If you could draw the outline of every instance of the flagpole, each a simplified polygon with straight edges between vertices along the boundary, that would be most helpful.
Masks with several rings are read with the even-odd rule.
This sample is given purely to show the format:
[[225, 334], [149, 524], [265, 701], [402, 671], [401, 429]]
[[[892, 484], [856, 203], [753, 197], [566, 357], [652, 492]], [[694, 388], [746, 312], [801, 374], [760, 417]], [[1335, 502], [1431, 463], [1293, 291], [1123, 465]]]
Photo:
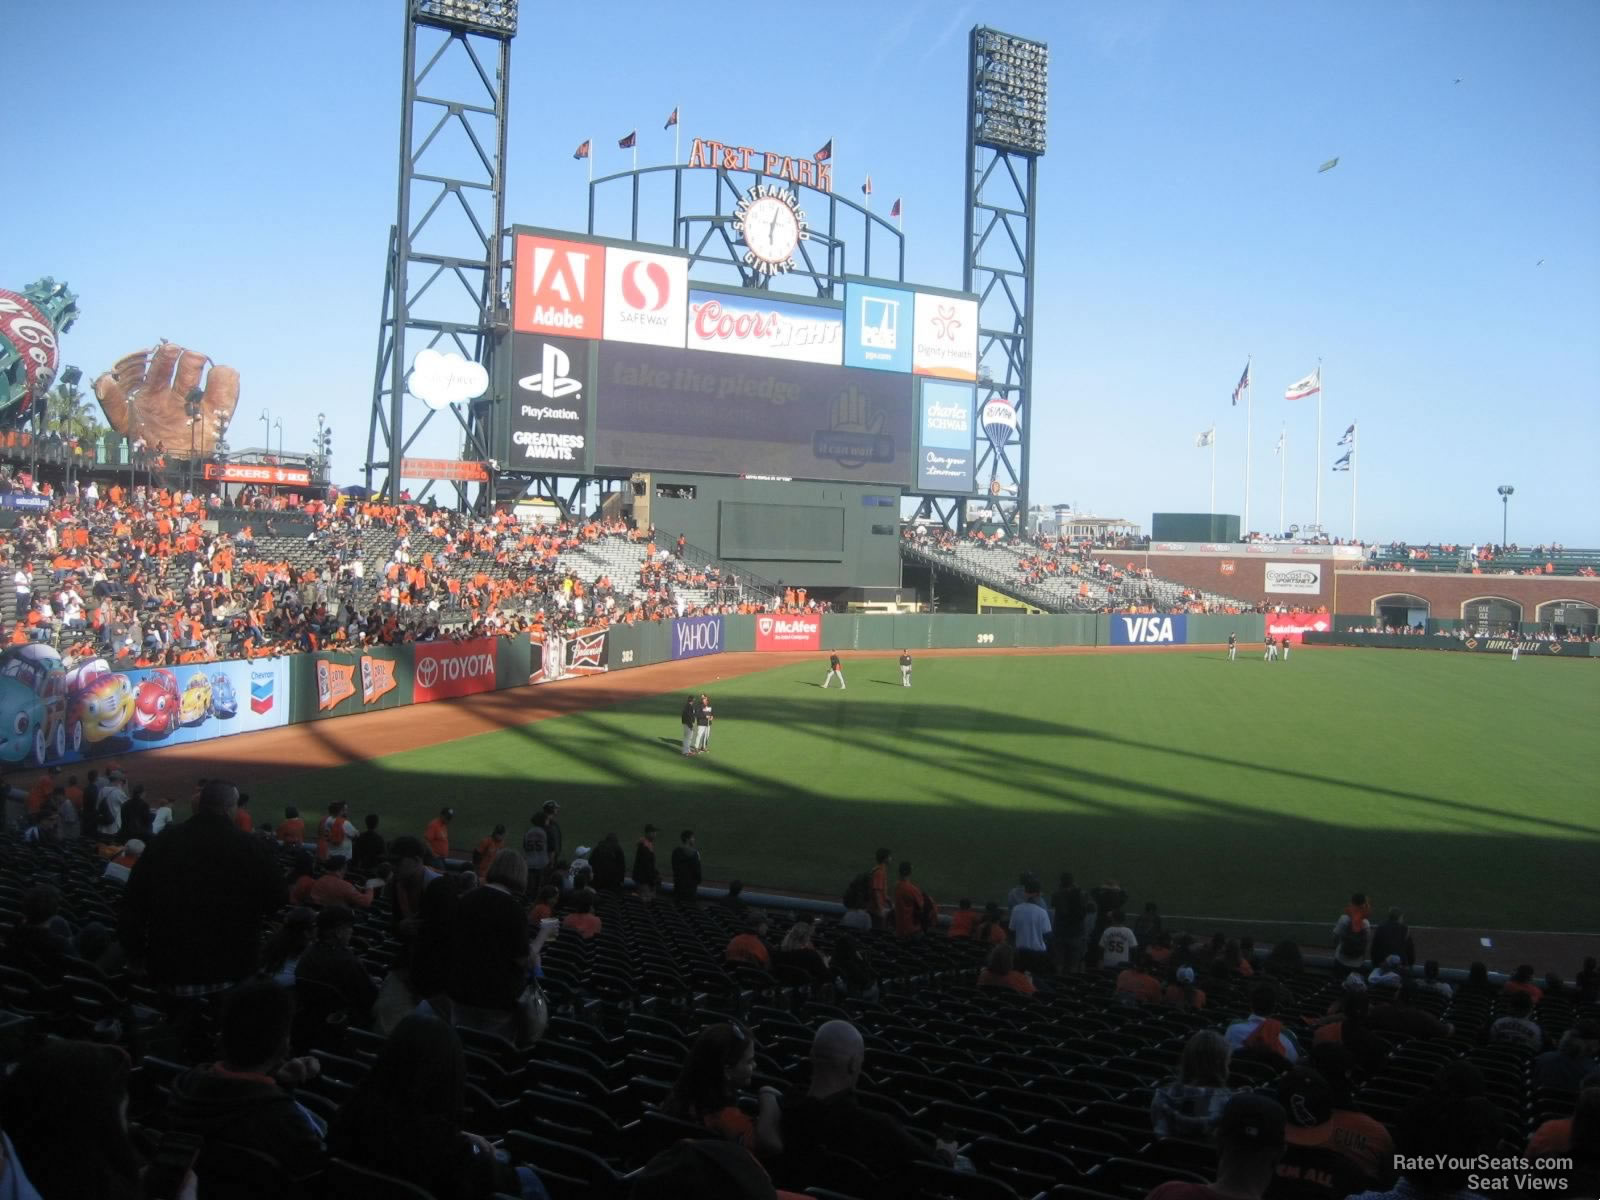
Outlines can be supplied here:
[[681, 161], [680, 153], [681, 147], [681, 106], [675, 106], [674, 113], [674, 165], [678, 165]]
[[1278, 447], [1280, 462], [1280, 487], [1279, 528], [1278, 532], [1281, 536], [1286, 530], [1285, 518], [1286, 467], [1287, 455], [1286, 425], [1280, 432]]
[[1213, 425], [1210, 439], [1211, 447], [1210, 514], [1214, 516], [1216, 511], [1215, 502], [1216, 476], [1216, 431]]
[[1247, 356], [1246, 386], [1247, 406], [1247, 421], [1245, 467], [1244, 526], [1243, 533], [1247, 539], [1251, 531], [1250, 517], [1251, 481], [1251, 450], [1253, 411], [1253, 376], [1250, 372], [1251, 358]]
[[1323, 460], [1322, 430], [1323, 418], [1322, 361], [1319, 357], [1317, 376], [1317, 405], [1316, 474], [1315, 525], [1318, 535], [1322, 533], [1321, 512], [1322, 484], [1320, 464]]
[[1351, 452], [1352, 495], [1351, 504], [1351, 541], [1355, 544], [1357, 535], [1357, 485], [1359, 466], [1358, 442], [1359, 438], [1358, 424], [1352, 423]]
[[587, 156], [588, 180], [592, 185], [593, 179], [593, 168], [596, 143], [591, 135], [589, 142], [590, 151]]

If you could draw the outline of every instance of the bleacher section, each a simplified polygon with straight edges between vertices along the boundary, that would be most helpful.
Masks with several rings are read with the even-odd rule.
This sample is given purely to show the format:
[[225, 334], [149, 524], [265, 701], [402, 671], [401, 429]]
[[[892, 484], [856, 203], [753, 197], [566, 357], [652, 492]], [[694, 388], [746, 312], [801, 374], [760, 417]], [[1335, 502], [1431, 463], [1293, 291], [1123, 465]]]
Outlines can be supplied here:
[[[555, 1198], [624, 1198], [627, 1175], [679, 1137], [706, 1135], [659, 1112], [697, 1031], [734, 1016], [750, 1024], [758, 1043], [751, 1091], [770, 1085], [792, 1100], [806, 1089], [811, 1036], [826, 1019], [849, 1020], [863, 1032], [867, 1046], [859, 1102], [896, 1118], [923, 1140], [955, 1138], [977, 1172], [959, 1177], [935, 1167], [917, 1167], [911, 1194], [929, 1197], [1139, 1197], [1164, 1179], [1211, 1178], [1216, 1150], [1205, 1141], [1154, 1137], [1149, 1114], [1153, 1091], [1172, 1076], [1189, 1035], [1248, 1015], [1247, 992], [1264, 977], [1208, 980], [1204, 1012], [1119, 1004], [1108, 973], [1069, 975], [1034, 997], [973, 986], [985, 948], [969, 941], [858, 933], [874, 961], [882, 992], [872, 999], [829, 996], [798, 975], [723, 965], [723, 947], [745, 925], [741, 913], [718, 902], [698, 907], [603, 893], [597, 906], [605, 928], [590, 942], [565, 934], [546, 949], [543, 966], [553, 1016], [542, 1042], [523, 1052], [492, 1036], [465, 1032], [470, 1082], [465, 1127], [501, 1143], [514, 1159], [535, 1165]], [[126, 973], [103, 974], [85, 963], [53, 978], [19, 966], [8, 945], [0, 954], [0, 1056], [10, 1061], [48, 1035], [116, 1040], [136, 1058], [132, 1119], [147, 1132], [163, 1128], [165, 1091], [182, 1068], [166, 1001]], [[1527, 1053], [1485, 1044], [1485, 1030], [1499, 1012], [1500, 993], [1487, 988], [1445, 997], [1419, 993], [1416, 1006], [1454, 1026], [1449, 1036], [1381, 1035], [1351, 1062], [1352, 1107], [1393, 1128], [1444, 1065], [1473, 1063], [1504, 1123], [1502, 1153], [1520, 1153], [1529, 1133], [1542, 1122], [1572, 1114], [1575, 1093], [1533, 1089]], [[119, 896], [89, 849], [24, 846], [8, 834], [0, 840], [0, 930], [18, 926], [25, 888], [40, 880], [62, 888], [68, 920], [115, 925]], [[329, 1118], [382, 1049], [383, 1035], [333, 1018], [296, 1026], [296, 1050], [318, 1056], [322, 1075], [296, 1091], [305, 1106]], [[1277, 977], [1281, 1017], [1309, 1049], [1310, 1027], [1342, 994], [1335, 976], [1308, 970]], [[869, 1200], [881, 1194], [849, 1159], [775, 1165], [777, 1185]], [[382, 900], [358, 916], [353, 946], [375, 980], [405, 955]], [[1276, 1056], [1240, 1052], [1228, 1080], [1234, 1088], [1266, 1088], [1287, 1065]], [[1600, 1008], [1565, 997], [1542, 999], [1534, 1016], [1552, 1038]], [[841, 932], [824, 924], [819, 948], [830, 951]], [[290, 1175], [290, 1163], [263, 1166]]]
[[1099, 570], [1100, 560], [1093, 551], [1085, 557], [1059, 555], [1062, 563], [1070, 562], [1080, 567], [1078, 574], [1065, 569], [1028, 583], [1023, 560], [1046, 552], [1037, 544], [1010, 540], [991, 543], [956, 537], [945, 542], [901, 537], [902, 557], [980, 583], [1050, 612], [1091, 612], [1149, 607], [1164, 612], [1201, 604], [1209, 611], [1246, 611], [1254, 606], [1242, 600], [1188, 588], [1171, 580], [1129, 574], [1114, 567], [1107, 559]]
[[1485, 574], [1592, 575], [1600, 571], [1600, 549], [1570, 549], [1563, 547], [1512, 548], [1496, 552], [1493, 548], [1450, 544], [1416, 546], [1393, 544], [1373, 548], [1366, 565], [1375, 569], [1443, 573], [1471, 573], [1475, 571]]

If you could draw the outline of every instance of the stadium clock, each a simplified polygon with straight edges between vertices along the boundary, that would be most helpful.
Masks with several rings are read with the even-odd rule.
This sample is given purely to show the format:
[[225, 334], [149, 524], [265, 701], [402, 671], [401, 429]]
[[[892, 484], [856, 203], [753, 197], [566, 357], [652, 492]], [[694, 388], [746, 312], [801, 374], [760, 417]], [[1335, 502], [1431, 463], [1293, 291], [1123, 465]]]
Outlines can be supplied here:
[[741, 236], [745, 246], [744, 263], [760, 274], [768, 276], [793, 270], [795, 251], [799, 242], [808, 239], [809, 233], [805, 213], [800, 209], [797, 196], [789, 189], [765, 185], [757, 185], [750, 188], [736, 206], [733, 227]]

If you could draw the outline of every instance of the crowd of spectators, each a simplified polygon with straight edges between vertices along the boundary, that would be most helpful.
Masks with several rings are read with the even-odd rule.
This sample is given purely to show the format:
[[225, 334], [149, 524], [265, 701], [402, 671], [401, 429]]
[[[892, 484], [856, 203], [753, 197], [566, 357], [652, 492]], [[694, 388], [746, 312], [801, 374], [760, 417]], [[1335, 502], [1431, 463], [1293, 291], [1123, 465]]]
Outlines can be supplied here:
[[[675, 546], [658, 545], [654, 528], [637, 529], [621, 518], [571, 518], [547, 524], [525, 524], [506, 511], [484, 518], [428, 506], [335, 496], [321, 498], [247, 487], [234, 497], [88, 478], [57, 492], [22, 475], [7, 482], [46, 503], [42, 510], [26, 509], [0, 536], [0, 565], [15, 599], [11, 644], [51, 642], [70, 664], [101, 657], [121, 666], [157, 666], [421, 641], [670, 618], [707, 612], [754, 612], [818, 607], [817, 602], [750, 589], [716, 563], [691, 564], [680, 536]], [[636, 578], [614, 580], [598, 561], [592, 575], [562, 564], [561, 555], [613, 539], [641, 544], [643, 559]]]
[[[555, 800], [535, 811], [519, 847], [503, 824], [454, 838], [467, 819], [446, 807], [421, 835], [387, 836], [373, 813], [360, 833], [341, 802], [309, 821], [291, 807], [275, 828], [229, 783], [201, 779], [186, 804], [151, 798], [119, 769], [85, 783], [47, 771], [21, 800], [31, 831], [62, 806], [76, 810], [79, 835], [0, 839], [15, 919], [0, 948], [7, 1005], [34, 1006], [48, 1025], [50, 995], [79, 995], [88, 1018], [0, 1050], [17, 1063], [0, 1090], [8, 1196], [177, 1196], [186, 1170], [223, 1177], [232, 1166], [288, 1180], [361, 1169], [448, 1200], [510, 1195], [773, 1196], [854, 1174], [856, 1196], [968, 1195], [951, 1178], [981, 1174], [1151, 1194], [1157, 1198], [1274, 1195], [1283, 1182], [1323, 1181], [1318, 1197], [1455, 1195], [1462, 1183], [1432, 1167], [1396, 1165], [1440, 1149], [1573, 1155], [1567, 1195], [1583, 1195], [1600, 1160], [1600, 972], [1590, 958], [1571, 983], [1526, 966], [1497, 986], [1479, 964], [1454, 988], [1420, 952], [1404, 913], [1352, 894], [1320, 947], [1333, 968], [1312, 966], [1299, 944], [1185, 931], [1112, 880], [1084, 888], [1063, 871], [1052, 889], [1024, 871], [1002, 904], [961, 900], [946, 922], [922, 877], [885, 847], [845, 892], [845, 914], [780, 917], [750, 906], [738, 887], [706, 898], [694, 830], [679, 835], [666, 892], [650, 824], [634, 846], [631, 893], [626, 852], [615, 833], [569, 843]], [[720, 929], [727, 1005], [675, 1026], [669, 1008], [605, 1007], [618, 988], [590, 947], [626, 945], [640, 972]], [[666, 1135], [628, 1181], [594, 1154], [595, 1121], [626, 1094], [590, 1091], [611, 1020], [630, 1031], [650, 1129]], [[1550, 1115], [1527, 1127], [1506, 1117], [1512, 1064]], [[1149, 1161], [1113, 1156], [1085, 1175], [1071, 1158], [1143, 1134]], [[928, 1008], [934, 980], [977, 1023], [947, 1028]], [[886, 1048], [883, 1019], [921, 1020], [922, 1037]], [[575, 1162], [614, 1190], [567, 1191]], [[536, 1135], [508, 1132], [507, 1106], [536, 1119]], [[947, 1035], [988, 1062], [943, 1057]], [[1001, 1122], [1029, 1144], [993, 1144]], [[559, 1071], [560, 1087], [522, 1091]], [[81, 887], [89, 863], [105, 878]], [[1042, 1056], [1011, 1053], [1017, 1039]]]

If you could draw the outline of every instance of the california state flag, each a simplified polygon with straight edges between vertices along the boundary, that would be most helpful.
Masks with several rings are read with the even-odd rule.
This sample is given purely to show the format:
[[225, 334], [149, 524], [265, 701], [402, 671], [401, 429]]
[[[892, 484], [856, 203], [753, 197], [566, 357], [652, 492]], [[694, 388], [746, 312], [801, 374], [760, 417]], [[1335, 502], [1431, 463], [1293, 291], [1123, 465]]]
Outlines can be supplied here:
[[1285, 393], [1285, 400], [1298, 400], [1316, 394], [1320, 391], [1320, 366], [1316, 371], [1289, 385]]

